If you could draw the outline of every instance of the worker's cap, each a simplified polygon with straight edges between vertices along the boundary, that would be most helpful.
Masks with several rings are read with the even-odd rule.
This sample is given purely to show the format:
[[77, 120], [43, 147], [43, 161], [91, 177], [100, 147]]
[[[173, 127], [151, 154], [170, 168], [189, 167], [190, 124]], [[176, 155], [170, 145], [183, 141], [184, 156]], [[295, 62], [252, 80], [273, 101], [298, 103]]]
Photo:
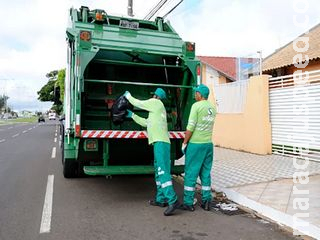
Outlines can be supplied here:
[[166, 92], [161, 88], [157, 88], [155, 92], [154, 91], [154, 95], [158, 96], [160, 99], [166, 99]]
[[194, 88], [195, 93], [196, 92], [198, 92], [202, 95], [201, 96], [207, 99], [209, 95], [210, 92], [208, 87], [205, 85], [204, 84], [200, 84], [198, 87]]

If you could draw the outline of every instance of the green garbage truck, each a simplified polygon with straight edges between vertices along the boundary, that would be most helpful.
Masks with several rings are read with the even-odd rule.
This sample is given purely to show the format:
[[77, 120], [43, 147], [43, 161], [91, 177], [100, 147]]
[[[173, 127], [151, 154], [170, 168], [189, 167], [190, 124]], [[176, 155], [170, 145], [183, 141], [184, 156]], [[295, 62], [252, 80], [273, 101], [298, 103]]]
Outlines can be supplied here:
[[[188, 117], [193, 101], [193, 88], [201, 82], [201, 69], [200, 62], [195, 56], [195, 43], [183, 41], [167, 21], [159, 17], [151, 21], [109, 15], [106, 11], [98, 9], [92, 10], [84, 6], [79, 9], [70, 8], [70, 18], [69, 25], [66, 31], [67, 39], [67, 63], [65, 85], [64, 108], [65, 117], [63, 122], [62, 135], [62, 160], [64, 177], [69, 178], [85, 174], [92, 175], [153, 174], [153, 152], [147, 141], [147, 132], [132, 120], [128, 118], [121, 125], [116, 125], [112, 122], [111, 113], [111, 108], [116, 99], [127, 90], [135, 97], [139, 99], [147, 99], [152, 97], [151, 92], [161, 86], [167, 93], [167, 99], [164, 103], [167, 111], [168, 128], [171, 142], [172, 173], [178, 174], [184, 172], [184, 165], [175, 165], [175, 160], [182, 156], [181, 146], [185, 133]], [[133, 109], [135, 113], [146, 118], [148, 113], [139, 109]]]

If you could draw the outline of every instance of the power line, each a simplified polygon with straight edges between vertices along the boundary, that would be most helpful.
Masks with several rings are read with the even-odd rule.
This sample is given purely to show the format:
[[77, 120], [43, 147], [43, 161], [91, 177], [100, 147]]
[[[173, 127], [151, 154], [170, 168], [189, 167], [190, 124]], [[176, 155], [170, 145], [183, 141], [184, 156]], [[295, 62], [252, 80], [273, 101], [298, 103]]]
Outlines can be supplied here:
[[161, 0], [161, 1], [157, 3], [155, 7], [144, 17], [144, 20], [150, 20], [163, 6], [167, 1], [168, 0]]
[[179, 2], [168, 12], [162, 17], [165, 18], [174, 10], [183, 2], [183, 0], [179, 0], [181, 1]]

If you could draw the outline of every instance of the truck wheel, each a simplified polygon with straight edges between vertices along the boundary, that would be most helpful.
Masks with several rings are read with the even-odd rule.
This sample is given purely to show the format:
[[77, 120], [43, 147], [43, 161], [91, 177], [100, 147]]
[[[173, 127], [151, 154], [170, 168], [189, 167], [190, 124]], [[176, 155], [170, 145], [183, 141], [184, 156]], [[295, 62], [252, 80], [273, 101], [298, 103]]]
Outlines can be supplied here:
[[76, 177], [76, 170], [77, 164], [74, 159], [70, 160], [71, 159], [67, 160], [69, 159], [63, 159], [63, 174], [65, 178], [72, 178]]

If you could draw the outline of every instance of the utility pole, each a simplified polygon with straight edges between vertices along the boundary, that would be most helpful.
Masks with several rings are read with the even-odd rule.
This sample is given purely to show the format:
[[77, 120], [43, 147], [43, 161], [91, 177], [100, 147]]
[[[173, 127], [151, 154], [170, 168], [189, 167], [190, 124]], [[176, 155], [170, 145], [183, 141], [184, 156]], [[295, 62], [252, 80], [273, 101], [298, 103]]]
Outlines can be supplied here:
[[259, 54], [259, 63], [260, 73], [260, 77], [262, 74], [262, 50], [256, 52]]
[[128, 0], [128, 5], [127, 10], [128, 16], [133, 17], [134, 16], [133, 13], [133, 0]]

